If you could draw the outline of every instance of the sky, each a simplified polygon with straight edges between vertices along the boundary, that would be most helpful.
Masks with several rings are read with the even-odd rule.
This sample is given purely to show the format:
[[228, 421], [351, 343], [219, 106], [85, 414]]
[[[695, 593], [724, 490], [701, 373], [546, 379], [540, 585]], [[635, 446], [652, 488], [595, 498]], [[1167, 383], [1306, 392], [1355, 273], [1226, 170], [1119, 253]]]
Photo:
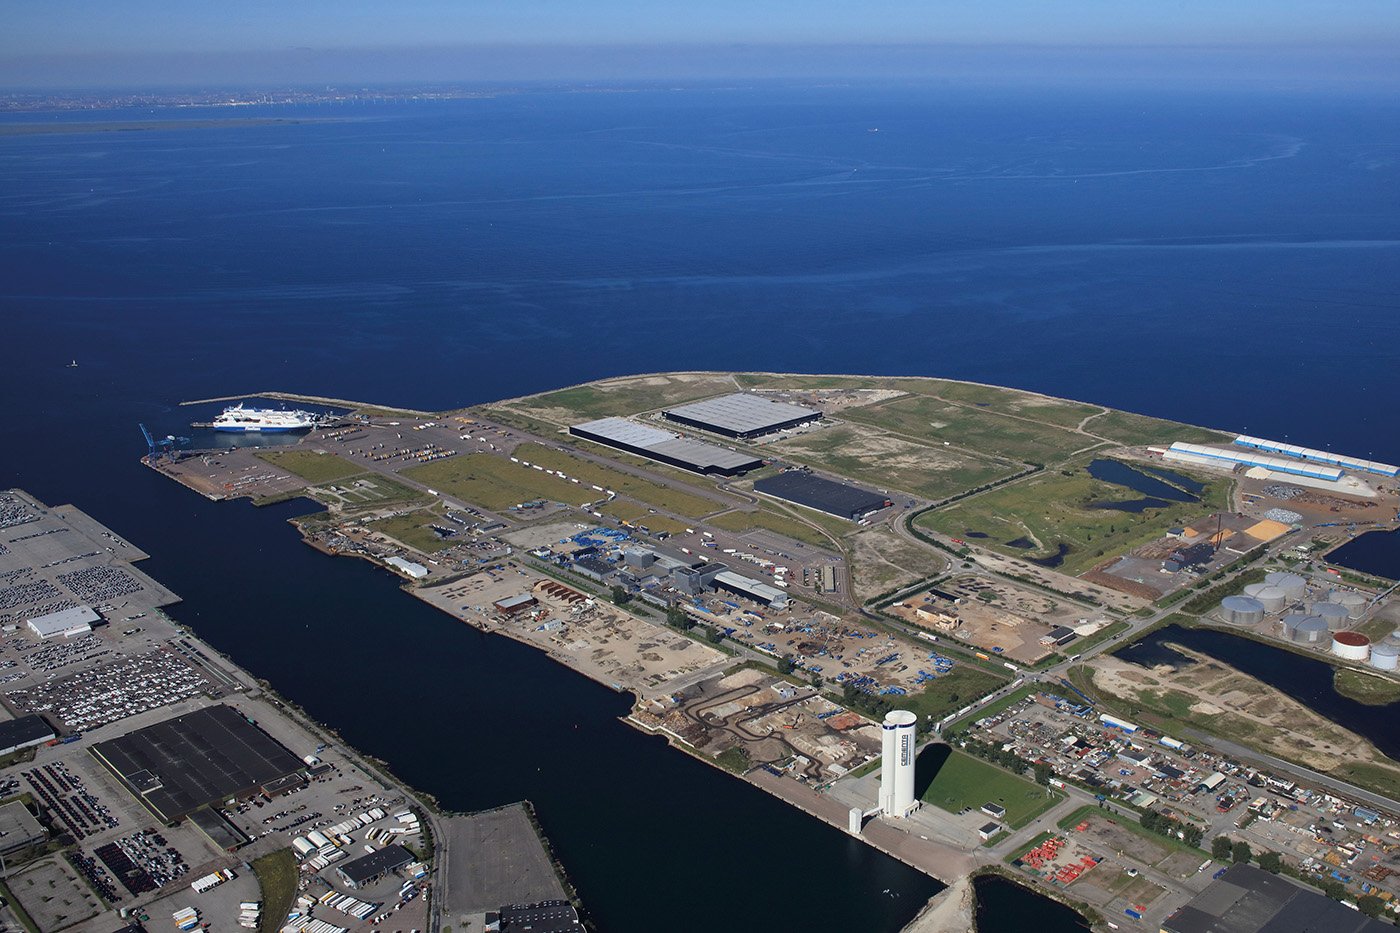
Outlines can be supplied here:
[[[628, 67], [642, 77], [673, 71], [821, 71], [824, 50], [838, 55], [830, 69], [880, 68], [883, 55], [854, 51], [894, 47], [1077, 49], [1085, 53], [1139, 47], [1274, 51], [1279, 64], [1295, 49], [1326, 50], [1322, 58], [1394, 65], [1400, 45], [1400, 0], [850, 0], [705, 0], [689, 3], [646, 0], [242, 0], [47, 0], [7, 5], [0, 40], [0, 87], [234, 79], [384, 80], [392, 76], [419, 80], [619, 77]], [[780, 51], [771, 59], [750, 50], [757, 48]], [[726, 50], [718, 62], [701, 49]]]

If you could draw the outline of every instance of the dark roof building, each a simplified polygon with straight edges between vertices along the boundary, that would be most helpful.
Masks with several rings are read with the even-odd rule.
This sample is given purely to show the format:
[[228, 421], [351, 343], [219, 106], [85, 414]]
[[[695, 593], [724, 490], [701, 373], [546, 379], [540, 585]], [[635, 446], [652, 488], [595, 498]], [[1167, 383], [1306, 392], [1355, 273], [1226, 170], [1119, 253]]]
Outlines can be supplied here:
[[800, 470], [789, 470], [778, 474], [757, 480], [754, 485], [755, 491], [853, 521], [892, 504], [886, 495], [851, 485], [822, 478]]
[[172, 824], [202, 807], [232, 798], [249, 797], [304, 768], [301, 760], [229, 706], [217, 705], [155, 724], [93, 746], [90, 752], [160, 820]]
[[736, 393], [666, 410], [662, 413], [668, 420], [735, 438], [748, 438], [761, 436], [822, 419], [821, 411], [787, 403], [778, 402], [761, 396], [747, 393]]
[[57, 735], [42, 717], [36, 714], [31, 714], [11, 720], [0, 722], [0, 755], [7, 755], [16, 751], [41, 744], [53, 740]]
[[574, 906], [565, 900], [548, 900], [528, 905], [511, 905], [502, 907], [499, 913], [499, 930], [503, 933], [572, 933], [584, 929]]
[[1160, 928], [1166, 933], [1293, 933], [1310, 930], [1324, 930], [1328, 933], [1383, 933], [1392, 927], [1281, 877], [1246, 864], [1236, 864], [1189, 902], [1166, 919]]
[[653, 460], [701, 474], [734, 476], [762, 467], [762, 460], [739, 452], [703, 442], [682, 438], [669, 432], [617, 417], [609, 417], [569, 427], [572, 435]]
[[371, 883], [414, 862], [414, 855], [401, 845], [391, 845], [338, 866], [336, 870], [342, 881], [351, 888], [357, 888]]

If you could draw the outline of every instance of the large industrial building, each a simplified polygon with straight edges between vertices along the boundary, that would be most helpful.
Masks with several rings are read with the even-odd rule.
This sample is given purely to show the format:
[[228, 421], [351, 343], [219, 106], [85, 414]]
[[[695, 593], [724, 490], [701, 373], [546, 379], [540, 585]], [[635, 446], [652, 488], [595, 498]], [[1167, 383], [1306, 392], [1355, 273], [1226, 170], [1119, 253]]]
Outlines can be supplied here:
[[659, 462], [706, 475], [736, 476], [761, 467], [761, 459], [714, 445], [682, 438], [669, 432], [617, 417], [609, 417], [569, 427], [572, 435]]
[[30, 714], [0, 723], [0, 757], [23, 749], [40, 745], [53, 740], [57, 734], [42, 717], [36, 714]]
[[1233, 449], [1219, 448], [1181, 442], [1174, 442], [1166, 452], [1165, 458], [1188, 462], [1212, 464], [1218, 466], [1244, 465], [1261, 467], [1273, 472], [1335, 482], [1340, 481], [1344, 471], [1338, 467], [1314, 464], [1288, 458]]
[[1247, 864], [1234, 864], [1187, 904], [1165, 919], [1161, 926], [1162, 933], [1295, 933], [1299, 931], [1326, 931], [1330, 933], [1380, 933], [1393, 927], [1283, 878]]
[[787, 608], [789, 600], [788, 594], [780, 589], [726, 569], [713, 577], [712, 585], [718, 590], [731, 593], [778, 610]]
[[1245, 435], [1236, 436], [1233, 444], [1240, 446], [1300, 460], [1317, 462], [1355, 471], [1375, 474], [1393, 478], [1400, 476], [1400, 467], [1390, 464], [1361, 459]]
[[817, 421], [823, 416], [821, 411], [787, 403], [779, 402], [749, 393], [737, 393], [665, 410], [662, 415], [669, 420], [692, 427], [740, 439], [754, 438]]
[[161, 722], [97, 744], [90, 752], [159, 820], [172, 824], [202, 807], [263, 792], [270, 793], [293, 787], [304, 762], [229, 706], [217, 705]]
[[756, 481], [754, 485], [755, 492], [808, 507], [845, 519], [855, 521], [892, 504], [886, 495], [851, 485], [822, 478], [800, 470], [790, 470]]
[[80, 605], [28, 619], [26, 626], [41, 640], [57, 637], [74, 637], [91, 632], [93, 623], [100, 621], [100, 616], [88, 606]]

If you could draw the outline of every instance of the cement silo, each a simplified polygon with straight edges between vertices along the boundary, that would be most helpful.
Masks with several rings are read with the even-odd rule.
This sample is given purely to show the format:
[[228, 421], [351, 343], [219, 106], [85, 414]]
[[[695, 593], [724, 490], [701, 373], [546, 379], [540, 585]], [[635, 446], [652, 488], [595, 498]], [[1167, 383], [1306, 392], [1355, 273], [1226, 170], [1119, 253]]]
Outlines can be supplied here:
[[1400, 646], [1384, 641], [1372, 646], [1370, 657], [1370, 665], [1377, 669], [1387, 671], [1395, 671], [1400, 665]]
[[1244, 596], [1230, 596], [1223, 599], [1217, 613], [1222, 620], [1233, 624], [1244, 625], [1253, 625], [1262, 621], [1265, 613], [1263, 604], [1259, 600]]
[[1342, 606], [1347, 609], [1349, 617], [1354, 620], [1359, 619], [1364, 613], [1367, 603], [1366, 598], [1360, 594], [1355, 592], [1333, 589], [1329, 595], [1329, 601]]
[[1259, 601], [1262, 605], [1265, 612], [1270, 614], [1282, 611], [1290, 601], [1287, 593], [1283, 588], [1266, 583], [1248, 585], [1243, 592], [1245, 596]]
[[1305, 596], [1307, 587], [1306, 579], [1298, 574], [1285, 572], [1271, 572], [1266, 575], [1264, 583], [1277, 587], [1284, 591], [1288, 600], [1293, 601], [1300, 600]]
[[1347, 609], [1335, 603], [1319, 603], [1315, 605], [1313, 614], [1322, 618], [1327, 622], [1329, 629], [1335, 632], [1345, 628], [1350, 620]]
[[1340, 631], [1333, 634], [1332, 649], [1332, 654], [1340, 658], [1357, 661], [1365, 661], [1369, 654], [1371, 643], [1368, 637], [1359, 633], [1348, 631]]
[[914, 807], [916, 730], [917, 714], [906, 710], [895, 710], [887, 714], [882, 724], [882, 745], [880, 805], [883, 816], [899, 818], [905, 817]]
[[1285, 618], [1285, 634], [1293, 643], [1315, 645], [1324, 644], [1328, 634], [1328, 629], [1326, 621], [1317, 616], [1294, 614]]

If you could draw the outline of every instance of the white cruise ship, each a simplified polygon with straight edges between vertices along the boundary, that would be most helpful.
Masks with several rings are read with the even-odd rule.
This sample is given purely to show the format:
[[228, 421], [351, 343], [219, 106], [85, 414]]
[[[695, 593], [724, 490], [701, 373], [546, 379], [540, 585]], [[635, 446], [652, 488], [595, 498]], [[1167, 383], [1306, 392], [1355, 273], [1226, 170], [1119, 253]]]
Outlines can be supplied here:
[[223, 411], [211, 424], [213, 430], [221, 432], [251, 432], [284, 433], [307, 430], [322, 424], [327, 420], [325, 416], [302, 410], [265, 409], [246, 407], [240, 403]]

